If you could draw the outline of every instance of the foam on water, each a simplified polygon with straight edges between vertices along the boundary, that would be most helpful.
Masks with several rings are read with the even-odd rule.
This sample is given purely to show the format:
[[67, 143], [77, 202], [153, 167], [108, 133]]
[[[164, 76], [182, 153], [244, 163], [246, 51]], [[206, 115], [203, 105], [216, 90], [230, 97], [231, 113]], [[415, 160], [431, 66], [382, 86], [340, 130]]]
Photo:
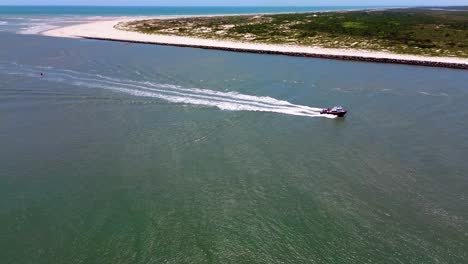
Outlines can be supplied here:
[[110, 19], [114, 19], [116, 17], [90, 16], [86, 16], [69, 15], [65, 16], [61, 16], [55, 17], [51, 16], [37, 17], [22, 17], [10, 16], [0, 17], [0, 26], [5, 26], [12, 32], [20, 34], [38, 34], [45, 31], [59, 27], [64, 26], [68, 26], [82, 23], [86, 23], [92, 21], [97, 21]]
[[[169, 84], [164, 84], [145, 81], [146, 82], [124, 79], [120, 79], [96, 74], [92, 74], [63, 69], [58, 69], [50, 67], [42, 67], [22, 65], [13, 63], [0, 63], [0, 73], [14, 75], [19, 75], [32, 78], [39, 78], [46, 81], [71, 84], [77, 86], [110, 90], [124, 93], [136, 96], [156, 98], [170, 102], [215, 107], [222, 110], [241, 111], [254, 111], [279, 113], [299, 116], [336, 118], [332, 115], [324, 115], [320, 114], [321, 108], [317, 108], [301, 105], [293, 104], [284, 100], [280, 100], [266, 96], [258, 96], [242, 94], [235, 92], [224, 92], [199, 88], [190, 88]], [[44, 73], [43, 77], [39, 74]]]
[[42, 32], [56, 28], [58, 26], [49, 25], [51, 24], [41, 23], [32, 23], [18, 32], [20, 34], [38, 34]]

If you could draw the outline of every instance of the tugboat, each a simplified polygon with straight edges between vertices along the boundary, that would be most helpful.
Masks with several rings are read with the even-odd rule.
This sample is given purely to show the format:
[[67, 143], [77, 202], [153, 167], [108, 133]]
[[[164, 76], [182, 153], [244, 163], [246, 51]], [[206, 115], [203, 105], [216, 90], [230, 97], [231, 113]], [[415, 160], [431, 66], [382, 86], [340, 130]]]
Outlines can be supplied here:
[[320, 114], [328, 114], [335, 115], [339, 117], [344, 117], [347, 112], [343, 107], [339, 106], [336, 106], [332, 108], [328, 108], [321, 110]]

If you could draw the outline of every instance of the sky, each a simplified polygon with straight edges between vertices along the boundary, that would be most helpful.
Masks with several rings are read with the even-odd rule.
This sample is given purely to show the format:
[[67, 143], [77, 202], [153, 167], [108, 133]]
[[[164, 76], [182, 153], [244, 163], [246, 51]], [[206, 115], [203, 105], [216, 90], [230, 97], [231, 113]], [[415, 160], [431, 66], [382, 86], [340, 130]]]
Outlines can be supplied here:
[[339, 5], [343, 6], [356, 5], [379, 5], [386, 6], [409, 5], [413, 6], [420, 5], [468, 5], [468, 0], [378, 0], [380, 1], [372, 0], [0, 0], [0, 5], [114, 5], [128, 5], [179, 6], [265, 6], [326, 6]]

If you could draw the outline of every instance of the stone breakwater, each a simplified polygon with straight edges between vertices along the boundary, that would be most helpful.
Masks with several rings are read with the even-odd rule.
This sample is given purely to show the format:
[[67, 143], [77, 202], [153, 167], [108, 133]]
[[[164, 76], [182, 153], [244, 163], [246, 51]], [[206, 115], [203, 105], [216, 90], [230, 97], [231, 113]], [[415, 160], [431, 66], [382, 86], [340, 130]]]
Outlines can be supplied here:
[[56, 37], [79, 38], [136, 43], [150, 44], [208, 49], [229, 51], [292, 56], [342, 60], [348, 60], [379, 63], [388, 63], [451, 68], [458, 69], [468, 69], [468, 58], [454, 57], [431, 57], [403, 54], [398, 54], [379, 51], [352, 49], [336, 49], [317, 47], [296, 46], [282, 45], [274, 45], [258, 43], [239, 42], [168, 35], [147, 34], [116, 28], [123, 24], [121, 23], [135, 20], [135, 18], [120, 18], [116, 20], [99, 21], [71, 26], [62, 27], [42, 32], [41, 34]]
[[82, 36], [82, 38], [89, 39], [109, 41], [145, 44], [169, 46], [187, 47], [205, 49], [229, 51], [235, 52], [254, 53], [261, 54], [280, 55], [300, 57], [304, 57], [328, 59], [342, 60], [357, 61], [379, 63], [383, 63], [400, 64], [433, 67], [439, 67], [468, 70], [468, 64], [460, 63], [417, 60], [406, 59], [388, 58], [370, 57], [350, 55], [318, 54], [320, 53], [292, 52], [288, 51], [262, 50], [245, 48], [223, 47], [217, 46], [211, 46], [192, 44], [183, 44], [148, 41], [141, 41], [123, 40], [101, 37], [90, 37]]

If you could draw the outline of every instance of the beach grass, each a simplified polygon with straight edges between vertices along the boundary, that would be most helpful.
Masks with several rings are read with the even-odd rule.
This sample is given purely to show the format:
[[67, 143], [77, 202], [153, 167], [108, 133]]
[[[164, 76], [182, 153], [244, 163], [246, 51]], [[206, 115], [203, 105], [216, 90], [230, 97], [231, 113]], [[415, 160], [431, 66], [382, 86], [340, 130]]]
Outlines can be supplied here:
[[116, 28], [150, 34], [159, 34], [256, 43], [297, 45], [295, 46], [316, 46], [328, 48], [346, 48], [393, 52], [393, 53], [432, 56], [457, 57], [468, 58], [468, 10], [453, 11], [447, 10], [437, 10], [421, 8], [401, 9], [349, 11], [256, 15], [196, 17], [190, 17], [170, 19], [156, 19], [133, 21], [119, 24]]

